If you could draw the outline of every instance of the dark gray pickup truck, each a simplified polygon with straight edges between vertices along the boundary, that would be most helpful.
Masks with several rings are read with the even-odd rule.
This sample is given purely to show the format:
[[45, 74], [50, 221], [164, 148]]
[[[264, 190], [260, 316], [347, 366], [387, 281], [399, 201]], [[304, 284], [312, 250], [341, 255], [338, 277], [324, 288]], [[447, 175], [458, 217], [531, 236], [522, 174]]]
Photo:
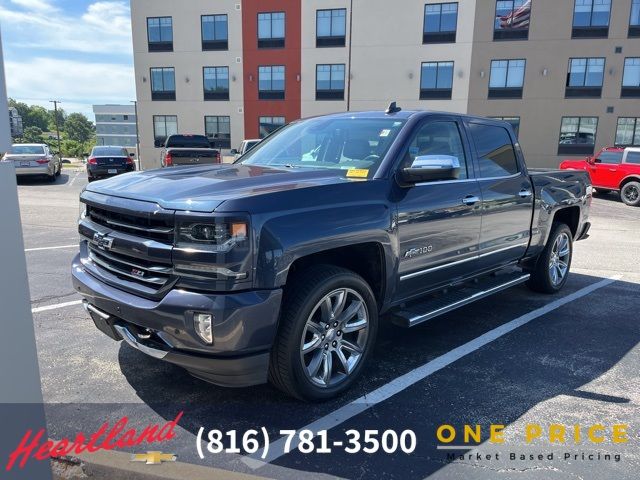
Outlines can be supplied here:
[[221, 163], [220, 151], [212, 148], [207, 136], [201, 135], [173, 134], [166, 138], [165, 142], [160, 154], [162, 167], [168, 167], [182, 165], [195, 165]]
[[524, 281], [537, 292], [554, 293], [563, 288], [569, 274], [574, 241], [587, 237], [592, 192], [588, 175], [581, 171], [528, 172], [519, 144], [509, 125], [500, 121], [448, 113], [402, 111], [392, 104], [387, 111], [337, 114], [293, 122], [259, 144], [236, 164], [183, 167], [127, 174], [87, 186], [80, 197], [85, 209], [79, 221], [80, 251], [72, 264], [73, 282], [97, 327], [116, 341], [122, 339], [144, 353], [184, 367], [194, 376], [219, 385], [242, 386], [267, 382], [300, 399], [317, 400], [333, 397], [348, 388], [361, 374], [371, 354], [379, 323], [384, 319], [408, 328]]

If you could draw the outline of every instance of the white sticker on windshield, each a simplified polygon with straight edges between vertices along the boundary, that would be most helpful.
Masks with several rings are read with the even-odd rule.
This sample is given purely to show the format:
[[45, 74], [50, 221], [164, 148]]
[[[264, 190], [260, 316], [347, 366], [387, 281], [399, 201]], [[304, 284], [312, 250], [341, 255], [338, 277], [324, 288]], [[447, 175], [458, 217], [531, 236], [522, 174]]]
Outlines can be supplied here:
[[391, 132], [390, 129], [383, 129], [380, 133], [379, 137], [387, 137], [390, 133]]

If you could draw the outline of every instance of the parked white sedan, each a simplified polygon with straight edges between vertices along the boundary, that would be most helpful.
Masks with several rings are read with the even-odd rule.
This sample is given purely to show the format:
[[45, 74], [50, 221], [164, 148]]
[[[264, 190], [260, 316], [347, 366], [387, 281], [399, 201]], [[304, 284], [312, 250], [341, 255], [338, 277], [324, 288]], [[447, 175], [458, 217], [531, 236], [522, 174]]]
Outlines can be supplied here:
[[54, 155], [46, 144], [13, 144], [7, 153], [3, 156], [3, 161], [13, 161], [17, 175], [27, 175], [32, 176], [39, 175], [46, 176], [52, 182], [60, 175], [62, 166], [60, 157]]

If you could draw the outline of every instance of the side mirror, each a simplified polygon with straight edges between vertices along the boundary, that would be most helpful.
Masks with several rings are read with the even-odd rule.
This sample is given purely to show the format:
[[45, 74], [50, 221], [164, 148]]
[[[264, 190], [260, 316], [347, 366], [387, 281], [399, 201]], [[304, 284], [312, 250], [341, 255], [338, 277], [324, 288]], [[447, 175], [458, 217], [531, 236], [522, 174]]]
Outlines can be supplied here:
[[134, 158], [135, 158], [135, 153], [131, 152], [133, 153], [129, 153], [129, 157]]
[[163, 139], [159, 139], [159, 138], [154, 140], [154, 147], [156, 148], [160, 148], [164, 146], [165, 142], [165, 140]]
[[231, 149], [230, 151], [230, 155], [237, 155], [239, 153], [237, 149]]
[[454, 180], [459, 178], [460, 163], [457, 157], [445, 155], [424, 155], [416, 157], [410, 167], [403, 168], [400, 172], [401, 180], [407, 184], [414, 184], [424, 182], [444, 180]]
[[88, 157], [89, 155], [89, 153], [82, 153], [83, 158], [84, 157]]

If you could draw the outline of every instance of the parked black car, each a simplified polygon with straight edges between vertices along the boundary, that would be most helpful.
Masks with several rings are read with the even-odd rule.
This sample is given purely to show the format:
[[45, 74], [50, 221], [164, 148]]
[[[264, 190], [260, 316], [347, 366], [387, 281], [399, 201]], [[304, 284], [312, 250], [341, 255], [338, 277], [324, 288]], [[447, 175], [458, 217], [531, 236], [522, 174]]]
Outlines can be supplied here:
[[112, 146], [97, 146], [92, 149], [86, 164], [88, 179], [89, 182], [100, 178], [104, 178], [136, 170], [134, 159], [135, 154], [127, 151], [124, 147]]
[[387, 111], [337, 114], [292, 123], [260, 143], [234, 164], [155, 170], [89, 185], [80, 197], [86, 210], [79, 224], [80, 254], [72, 261], [73, 282], [98, 328], [115, 340], [123, 339], [146, 354], [180, 365], [195, 376], [220, 385], [244, 386], [270, 381], [281, 390], [304, 400], [326, 399], [346, 390], [367, 364], [381, 319], [410, 327], [524, 281], [534, 290], [547, 293], [558, 292], [568, 280], [574, 241], [587, 237], [592, 192], [588, 174], [583, 171], [528, 172], [521, 149], [509, 124], [484, 118], [433, 112], [403, 112], [392, 104]]

